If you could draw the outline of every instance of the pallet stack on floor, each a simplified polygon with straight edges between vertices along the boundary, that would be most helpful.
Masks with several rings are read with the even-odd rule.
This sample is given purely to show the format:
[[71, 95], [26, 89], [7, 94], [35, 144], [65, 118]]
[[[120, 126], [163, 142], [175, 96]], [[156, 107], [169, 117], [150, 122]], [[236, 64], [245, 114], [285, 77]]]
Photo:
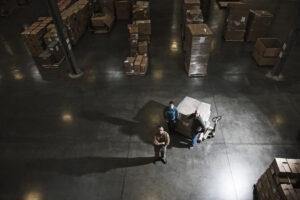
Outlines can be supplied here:
[[258, 196], [258, 200], [300, 200], [300, 159], [275, 158], [269, 167], [265, 172], [259, 179], [255, 185], [255, 189]]
[[240, 2], [230, 2], [228, 5], [226, 18], [224, 30], [224, 37], [225, 41], [234, 41], [241, 42], [245, 41], [250, 42], [255, 42], [257, 38], [265, 37], [272, 22], [273, 16], [271, 13], [265, 10], [254, 10], [250, 9], [248, 4]]
[[130, 57], [127, 57], [124, 63], [125, 71], [127, 75], [145, 75], [147, 71], [149, 63], [149, 45], [151, 41], [150, 36], [151, 38], [151, 29], [150, 10], [149, 1], [137, 1], [132, 8], [132, 24], [128, 24], [129, 39], [130, 49]]
[[246, 36], [245, 38], [247, 42], [255, 42], [257, 39], [258, 38], [264, 37], [267, 33], [270, 26], [272, 22], [273, 16], [270, 12], [263, 10], [252, 10], [250, 9], [247, 26]]
[[225, 26], [224, 37], [226, 41], [244, 41], [244, 40], [249, 12], [249, 8], [248, 4], [238, 2], [240, 3], [231, 3], [228, 5], [228, 9]]
[[[212, 32], [209, 27], [205, 24], [203, 24], [204, 20], [203, 14], [203, 10], [201, 9], [201, 0], [184, 0], [183, 8], [182, 31], [182, 35], [183, 47], [185, 55], [185, 68], [187, 73], [189, 77], [199, 76], [203, 76], [207, 75], [207, 67], [209, 58], [211, 41], [212, 37]], [[207, 1], [205, 6], [202, 7], [203, 8], [207, 9], [207, 5], [210, 3]], [[206, 10], [206, 15], [208, 15], [208, 10]]]
[[188, 24], [186, 30], [186, 37], [184, 42], [185, 56], [185, 68], [188, 75], [188, 76], [192, 77], [199, 76], [206, 76], [207, 74], [207, 69], [210, 52], [211, 43], [212, 37], [212, 32], [206, 24]]
[[[25, 30], [21, 35], [25, 43], [33, 58], [40, 64], [44, 67], [49, 68], [55, 68], [59, 67], [63, 60], [64, 56], [59, 39], [57, 34], [55, 25], [54, 25], [51, 17], [41, 17]], [[70, 40], [68, 43], [75, 45], [78, 41], [83, 35], [87, 29], [90, 17], [92, 12], [91, 7], [89, 0], [79, 0], [72, 4], [68, 4], [72, 1], [59, 1], [59, 7], [62, 11], [61, 15], [63, 22], [66, 27], [66, 32], [65, 34], [69, 36]]]
[[200, 24], [204, 22], [204, 20], [201, 8], [200, 7], [200, 0], [184, 0], [183, 8], [182, 21], [182, 28], [181, 32], [182, 40], [184, 43], [186, 28], [187, 24]]

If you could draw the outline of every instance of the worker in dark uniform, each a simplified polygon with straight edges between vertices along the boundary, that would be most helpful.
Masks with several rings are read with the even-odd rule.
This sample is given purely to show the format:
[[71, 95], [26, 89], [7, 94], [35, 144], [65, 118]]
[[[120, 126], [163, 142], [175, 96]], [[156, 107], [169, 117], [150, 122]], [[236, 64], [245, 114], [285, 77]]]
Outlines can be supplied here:
[[192, 141], [190, 148], [191, 149], [195, 146], [196, 146], [198, 138], [200, 138], [200, 143], [203, 139], [204, 132], [205, 130], [205, 126], [201, 118], [200, 113], [197, 109], [195, 112], [196, 113], [191, 114], [188, 118], [193, 120], [191, 129]]
[[153, 142], [154, 146], [155, 156], [154, 165], [157, 161], [161, 160], [165, 165], [167, 163], [166, 158], [166, 154], [167, 146], [169, 145], [170, 141], [169, 134], [166, 132], [162, 126], [158, 126], [158, 129], [154, 135]]
[[168, 125], [169, 130], [170, 134], [175, 135], [176, 120], [179, 118], [179, 113], [177, 109], [174, 105], [174, 102], [172, 101], [170, 101], [168, 106], [164, 109], [164, 118], [166, 122]]

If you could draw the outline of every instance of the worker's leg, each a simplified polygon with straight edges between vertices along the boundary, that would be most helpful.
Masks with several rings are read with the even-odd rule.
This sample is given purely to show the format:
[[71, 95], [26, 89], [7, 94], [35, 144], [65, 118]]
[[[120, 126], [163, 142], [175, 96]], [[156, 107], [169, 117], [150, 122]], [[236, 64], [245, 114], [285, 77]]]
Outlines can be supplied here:
[[166, 161], [166, 150], [167, 150], [166, 146], [162, 146], [161, 149], [161, 156], [162, 160]]
[[166, 124], [168, 124], [169, 133], [172, 134], [173, 133], [172, 129], [173, 131], [172, 126], [172, 120], [168, 120], [170, 121]]
[[199, 135], [199, 133], [196, 133], [193, 137], [192, 142], [192, 146], [191, 144], [192, 147], [196, 146]]
[[159, 153], [160, 151], [160, 147], [155, 145], [154, 146], [155, 160], [156, 161], [160, 159]]

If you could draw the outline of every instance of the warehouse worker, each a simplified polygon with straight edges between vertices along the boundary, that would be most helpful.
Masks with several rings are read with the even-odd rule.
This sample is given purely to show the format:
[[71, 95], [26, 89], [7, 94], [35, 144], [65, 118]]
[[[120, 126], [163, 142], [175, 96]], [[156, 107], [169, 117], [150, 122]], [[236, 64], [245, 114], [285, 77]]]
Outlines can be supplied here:
[[154, 146], [155, 156], [154, 165], [157, 161], [161, 160], [165, 165], [167, 163], [166, 158], [166, 151], [168, 144], [169, 146], [170, 140], [169, 135], [164, 129], [162, 126], [158, 126], [157, 129], [156, 133], [154, 135], [153, 142]]
[[164, 118], [166, 122], [168, 125], [169, 130], [170, 134], [174, 135], [175, 133], [175, 129], [176, 121], [179, 117], [179, 113], [177, 109], [174, 105], [174, 102], [172, 101], [170, 101], [168, 106], [164, 109]]
[[201, 118], [199, 110], [196, 110], [195, 113], [191, 114], [188, 118], [193, 120], [191, 129], [192, 141], [190, 148], [191, 149], [195, 146], [196, 146], [198, 138], [200, 138], [200, 143], [204, 138], [204, 136], [205, 126]]

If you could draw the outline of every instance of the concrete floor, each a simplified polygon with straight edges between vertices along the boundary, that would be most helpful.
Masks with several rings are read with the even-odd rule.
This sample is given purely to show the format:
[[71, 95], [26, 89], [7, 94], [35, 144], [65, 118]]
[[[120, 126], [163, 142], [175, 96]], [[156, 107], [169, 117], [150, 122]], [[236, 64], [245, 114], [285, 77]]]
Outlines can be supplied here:
[[[47, 13], [47, 8], [39, 1], [33, 1], [33, 8], [25, 7], [16, 11], [14, 16], [0, 19], [0, 111], [0, 159], [0, 199], [11, 200], [19, 199], [32, 200], [97, 200], [167, 200], [217, 200], [221, 199], [236, 200], [244, 200], [253, 199], [252, 186], [269, 165], [274, 157], [300, 158], [300, 77], [299, 58], [300, 46], [299, 40], [290, 56], [285, 69], [285, 81], [276, 83], [265, 78], [263, 74], [269, 70], [258, 68], [250, 55], [254, 45], [250, 43], [225, 43], [221, 37], [225, 12], [213, 1], [210, 18], [208, 23], [215, 34], [209, 64], [209, 75], [204, 78], [188, 78], [184, 70], [180, 38], [180, 0], [152, 0], [151, 5], [153, 29], [151, 48], [151, 67], [146, 77], [129, 77], [124, 75], [122, 63], [129, 51], [127, 37], [126, 22], [117, 22], [110, 35], [93, 35], [88, 32], [74, 49], [79, 64], [86, 72], [82, 80], [72, 81], [66, 78], [64, 71], [40, 71], [26, 50], [19, 36], [24, 24], [29, 24], [37, 17]], [[203, 143], [191, 151], [184, 144], [185, 139], [180, 137], [172, 138], [172, 144], [168, 152], [168, 164], [152, 164], [153, 148], [151, 144], [151, 135], [155, 129], [155, 125], [162, 122], [162, 109], [171, 99], [178, 103], [186, 96], [190, 96], [211, 104], [213, 115], [223, 115], [216, 137]], [[270, 30], [270, 36], [286, 37], [291, 18], [294, 14], [295, 1], [267, 0], [247, 0], [255, 8], [266, 8], [279, 13]]]

